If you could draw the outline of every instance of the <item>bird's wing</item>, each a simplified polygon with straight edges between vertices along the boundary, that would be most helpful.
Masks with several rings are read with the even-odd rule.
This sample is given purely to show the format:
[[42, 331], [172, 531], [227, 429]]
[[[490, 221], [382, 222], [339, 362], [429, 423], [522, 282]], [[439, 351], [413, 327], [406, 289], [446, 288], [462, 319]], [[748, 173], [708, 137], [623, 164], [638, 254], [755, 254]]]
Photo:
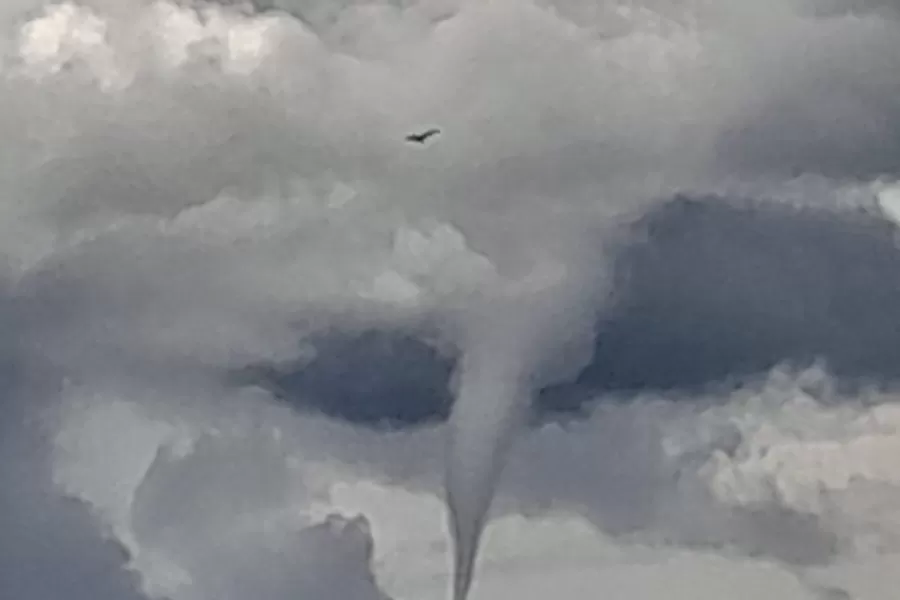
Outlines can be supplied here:
[[415, 133], [409, 134], [404, 138], [408, 141], [423, 143], [426, 140], [432, 136], [440, 133], [440, 130], [436, 128], [433, 128], [420, 133]]

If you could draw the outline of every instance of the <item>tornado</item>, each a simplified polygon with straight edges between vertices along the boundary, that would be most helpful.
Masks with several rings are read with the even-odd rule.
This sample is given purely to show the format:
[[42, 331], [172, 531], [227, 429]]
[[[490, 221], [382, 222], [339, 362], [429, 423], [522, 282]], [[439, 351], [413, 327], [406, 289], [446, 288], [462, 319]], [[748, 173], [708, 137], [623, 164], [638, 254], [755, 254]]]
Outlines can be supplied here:
[[450, 436], [446, 480], [446, 491], [454, 550], [452, 600], [465, 600], [472, 582], [479, 543], [499, 475], [509, 448], [528, 408], [527, 390], [521, 365], [503, 355], [504, 350], [485, 343], [463, 357], [460, 372], [460, 386], [450, 423]]
[[469, 321], [456, 376], [456, 400], [450, 417], [445, 476], [445, 489], [454, 554], [453, 561], [452, 600], [466, 600], [474, 577], [479, 545], [500, 474], [510, 449], [528, 417], [534, 391], [545, 384], [573, 376], [593, 356], [593, 311], [594, 293], [587, 294], [584, 289], [561, 286], [522, 300], [492, 302], [490, 308]]

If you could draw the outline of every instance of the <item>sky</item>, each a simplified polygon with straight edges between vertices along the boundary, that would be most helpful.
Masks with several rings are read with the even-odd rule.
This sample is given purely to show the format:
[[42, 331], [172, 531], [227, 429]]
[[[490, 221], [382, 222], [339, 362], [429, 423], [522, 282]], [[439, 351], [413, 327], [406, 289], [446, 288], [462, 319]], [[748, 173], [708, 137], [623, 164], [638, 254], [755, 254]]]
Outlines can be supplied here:
[[[453, 553], [444, 484], [469, 527], [493, 497], [469, 598], [536, 598], [867, 600], [891, 599], [900, 565], [900, 395], [900, 256], [897, 249], [900, 160], [900, 11], [887, 0], [596, 0], [260, 0], [256, 3], [128, 0], [14, 1], [0, 7], [0, 351], [0, 587], [22, 600], [424, 600], [449, 597]], [[434, 126], [442, 131], [422, 146], [405, 143], [406, 134]]]

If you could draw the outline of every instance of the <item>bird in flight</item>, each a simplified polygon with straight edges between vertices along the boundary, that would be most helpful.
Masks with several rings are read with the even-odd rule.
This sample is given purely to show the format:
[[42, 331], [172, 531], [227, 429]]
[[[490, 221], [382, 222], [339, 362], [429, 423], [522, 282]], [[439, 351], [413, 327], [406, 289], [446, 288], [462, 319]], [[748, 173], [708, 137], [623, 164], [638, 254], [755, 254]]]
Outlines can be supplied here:
[[436, 128], [432, 128], [420, 133], [413, 133], [406, 136], [405, 140], [409, 142], [415, 143], [424, 144], [426, 140], [433, 136], [439, 134], [440, 130]]

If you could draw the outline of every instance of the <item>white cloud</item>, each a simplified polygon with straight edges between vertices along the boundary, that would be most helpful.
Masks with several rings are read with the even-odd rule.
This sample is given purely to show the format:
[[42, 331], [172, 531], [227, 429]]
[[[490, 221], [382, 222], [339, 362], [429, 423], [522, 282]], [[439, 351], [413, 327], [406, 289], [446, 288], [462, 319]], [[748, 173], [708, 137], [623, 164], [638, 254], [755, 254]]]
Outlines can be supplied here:
[[[889, 581], [898, 549], [896, 503], [898, 481], [890, 460], [897, 436], [893, 395], [872, 394], [841, 398], [821, 371], [775, 372], [761, 385], [706, 399], [647, 398], [599, 409], [588, 422], [540, 428], [521, 440], [501, 487], [495, 518], [490, 525], [473, 597], [540, 594], [558, 588], [575, 598], [596, 596], [713, 598], [731, 588], [736, 597], [820, 598], [825, 589], [846, 589], [867, 598], [890, 598]], [[132, 553], [131, 565], [141, 574], [144, 590], [172, 598], [240, 597], [251, 589], [285, 599], [300, 589], [330, 597], [329, 587], [309, 588], [325, 581], [334, 586], [346, 570], [347, 594], [377, 595], [368, 568], [391, 597], [437, 597], [445, 593], [448, 580], [445, 515], [435, 470], [440, 458], [441, 428], [387, 436], [359, 431], [271, 406], [260, 397], [233, 398], [188, 415], [167, 404], [146, 410], [141, 402], [94, 394], [80, 402], [73, 394], [56, 443], [55, 479], [70, 494], [85, 501]], [[366, 522], [336, 521], [324, 528], [318, 525], [331, 514], [366, 515]]]

